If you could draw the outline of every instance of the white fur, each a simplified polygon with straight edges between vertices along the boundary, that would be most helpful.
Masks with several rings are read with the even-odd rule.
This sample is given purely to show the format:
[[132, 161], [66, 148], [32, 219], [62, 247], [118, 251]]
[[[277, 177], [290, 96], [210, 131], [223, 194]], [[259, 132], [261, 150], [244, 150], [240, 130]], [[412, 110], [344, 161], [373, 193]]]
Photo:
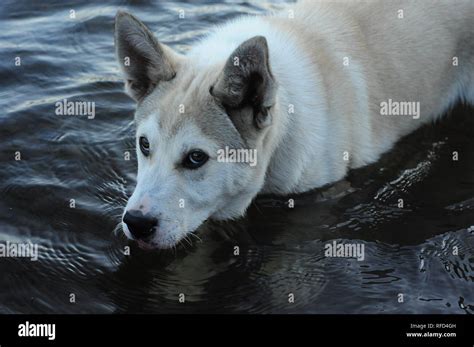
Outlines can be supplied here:
[[[141, 209], [161, 217], [160, 231], [151, 242], [155, 246], [170, 247], [194, 230], [207, 218], [226, 219], [240, 217], [255, 196], [260, 192], [283, 194], [303, 192], [342, 179], [348, 170], [374, 162], [400, 138], [422, 125], [435, 119], [460, 100], [474, 103], [474, 2], [461, 0], [457, 2], [405, 1], [333, 2], [329, 1], [303, 1], [273, 16], [239, 18], [218, 27], [193, 47], [186, 57], [175, 57], [171, 65], [178, 69], [178, 81], [170, 81], [157, 88], [136, 111], [146, 119], [138, 124], [137, 135], [146, 134], [156, 154], [154, 159], [145, 159], [138, 151], [139, 167], [137, 187], [126, 208]], [[264, 36], [268, 44], [271, 71], [278, 86], [275, 105], [272, 109], [272, 123], [256, 143], [259, 163], [256, 168], [244, 168], [235, 164], [218, 165], [212, 160], [206, 165], [204, 181], [198, 173], [181, 173], [173, 167], [183, 146], [202, 148], [213, 154], [219, 146], [191, 122], [182, 126], [177, 134], [170, 136], [172, 126], [176, 121], [174, 106], [182, 101], [194, 107], [206, 93], [198, 93], [195, 89], [207, 89], [214, 81], [234, 50], [245, 41], [256, 36]], [[381, 116], [380, 103], [389, 99], [420, 102], [422, 115], [418, 120], [405, 116]], [[187, 209], [178, 209], [178, 199], [194, 202]], [[460, 66], [452, 67], [453, 56], [460, 56]], [[396, 16], [401, 8], [404, 12], [404, 20]], [[287, 18], [289, 9], [294, 13], [294, 18]], [[157, 119], [166, 124], [160, 130]], [[349, 59], [349, 66], [343, 65], [345, 57]]]

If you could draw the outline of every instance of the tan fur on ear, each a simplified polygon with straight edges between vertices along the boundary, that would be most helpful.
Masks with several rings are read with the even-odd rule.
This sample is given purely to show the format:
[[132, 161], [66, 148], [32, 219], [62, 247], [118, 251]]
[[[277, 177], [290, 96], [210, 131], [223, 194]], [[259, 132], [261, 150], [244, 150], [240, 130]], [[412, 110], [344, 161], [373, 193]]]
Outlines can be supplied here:
[[[270, 68], [268, 44], [266, 38], [262, 36], [256, 36], [242, 43], [231, 55], [228, 59], [216, 83], [212, 89], [212, 93], [225, 107], [233, 109], [241, 108], [249, 106], [254, 109], [255, 116], [266, 118], [268, 108], [274, 105], [277, 87]], [[266, 124], [262, 120], [255, 122], [258, 124]]]
[[173, 79], [176, 74], [176, 68], [173, 55], [171, 49], [159, 43], [152, 33], [142, 22], [132, 15], [122, 11], [118, 11], [115, 20], [115, 41], [116, 55], [125, 78], [127, 92], [135, 101], [140, 101], [145, 95], [149, 94], [160, 81], [167, 81]]

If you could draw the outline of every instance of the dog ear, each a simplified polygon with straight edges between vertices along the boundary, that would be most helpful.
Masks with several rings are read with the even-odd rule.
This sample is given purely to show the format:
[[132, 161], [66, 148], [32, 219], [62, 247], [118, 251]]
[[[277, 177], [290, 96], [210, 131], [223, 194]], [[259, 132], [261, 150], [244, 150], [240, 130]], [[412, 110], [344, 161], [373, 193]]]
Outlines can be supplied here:
[[161, 81], [168, 81], [174, 78], [175, 74], [175, 63], [172, 50], [166, 46], [159, 43], [152, 33], [142, 22], [132, 15], [122, 11], [118, 11], [115, 20], [115, 43], [116, 55], [125, 79], [126, 91], [134, 100], [139, 101], [146, 95], [153, 90], [156, 85]]
[[277, 86], [271, 72], [269, 60], [269, 52], [266, 38], [262, 36], [256, 36], [242, 43], [231, 55], [228, 59], [217, 81], [210, 91], [213, 96], [227, 109], [239, 110], [249, 106], [253, 111], [253, 118], [256, 126], [262, 128], [272, 124], [271, 115], [269, 109], [274, 105]]

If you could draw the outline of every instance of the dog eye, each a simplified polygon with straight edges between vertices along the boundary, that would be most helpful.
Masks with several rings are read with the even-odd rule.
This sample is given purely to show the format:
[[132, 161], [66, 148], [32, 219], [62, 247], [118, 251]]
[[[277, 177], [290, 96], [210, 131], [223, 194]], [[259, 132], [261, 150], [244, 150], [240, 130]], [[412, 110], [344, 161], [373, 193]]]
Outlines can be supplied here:
[[189, 169], [196, 169], [200, 167], [206, 163], [209, 158], [207, 154], [202, 151], [198, 150], [194, 150], [190, 152], [189, 152], [184, 159], [183, 164], [183, 166]]
[[140, 149], [144, 156], [149, 156], [150, 148], [149, 142], [148, 142], [147, 138], [142, 136], [142, 137], [139, 138], [139, 143]]

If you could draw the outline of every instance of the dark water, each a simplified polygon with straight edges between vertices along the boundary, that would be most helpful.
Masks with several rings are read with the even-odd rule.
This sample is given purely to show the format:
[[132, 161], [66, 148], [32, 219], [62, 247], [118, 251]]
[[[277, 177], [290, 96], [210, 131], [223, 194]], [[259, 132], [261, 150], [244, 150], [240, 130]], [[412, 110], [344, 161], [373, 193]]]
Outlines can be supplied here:
[[[425, 127], [403, 141], [377, 164], [352, 172], [345, 181], [319, 191], [294, 197], [296, 207], [289, 209], [284, 198], [261, 197], [252, 206], [246, 218], [237, 223], [207, 223], [198, 234], [202, 241], [183, 245], [175, 251], [147, 253], [126, 240], [117, 228], [127, 196], [133, 191], [136, 170], [132, 118], [134, 104], [124, 94], [113, 51], [113, 18], [118, 8], [127, 9], [148, 23], [162, 41], [183, 52], [214, 23], [219, 23], [240, 13], [258, 14], [282, 6], [278, 1], [263, 5], [261, 1], [189, 1], [178, 3], [155, 1], [102, 1], [100, 5], [66, 1], [2, 1], [0, 8], [0, 242], [32, 242], [39, 245], [39, 259], [35, 262], [20, 258], [0, 258], [0, 313], [107, 313], [122, 312], [169, 313], [184, 312], [415, 313], [474, 313], [474, 109], [458, 108], [438, 125]], [[324, 256], [324, 244], [333, 241], [365, 244], [365, 259], [329, 258]], [[96, 102], [96, 117], [55, 115], [55, 102], [63, 99]], [[179, 9], [185, 10], [186, 20], [178, 20]], [[294, 293], [295, 303], [288, 303], [288, 293]], [[185, 303], [178, 303], [179, 293], [185, 294]], [[131, 256], [124, 255], [124, 248], [131, 246]], [[398, 199], [404, 199], [404, 208], [397, 207]], [[21, 57], [21, 66], [15, 66], [15, 57]], [[234, 246], [240, 246], [240, 255], [234, 255]], [[123, 158], [127, 151], [131, 152], [131, 161]], [[457, 161], [452, 160], [454, 150], [460, 155]], [[76, 18], [70, 19], [70, 10], [75, 10]], [[77, 298], [75, 303], [70, 302], [71, 292]], [[21, 160], [15, 160], [15, 152], [20, 152]], [[403, 294], [404, 302], [398, 303], [399, 294]], [[70, 208], [72, 198], [76, 208]]]

